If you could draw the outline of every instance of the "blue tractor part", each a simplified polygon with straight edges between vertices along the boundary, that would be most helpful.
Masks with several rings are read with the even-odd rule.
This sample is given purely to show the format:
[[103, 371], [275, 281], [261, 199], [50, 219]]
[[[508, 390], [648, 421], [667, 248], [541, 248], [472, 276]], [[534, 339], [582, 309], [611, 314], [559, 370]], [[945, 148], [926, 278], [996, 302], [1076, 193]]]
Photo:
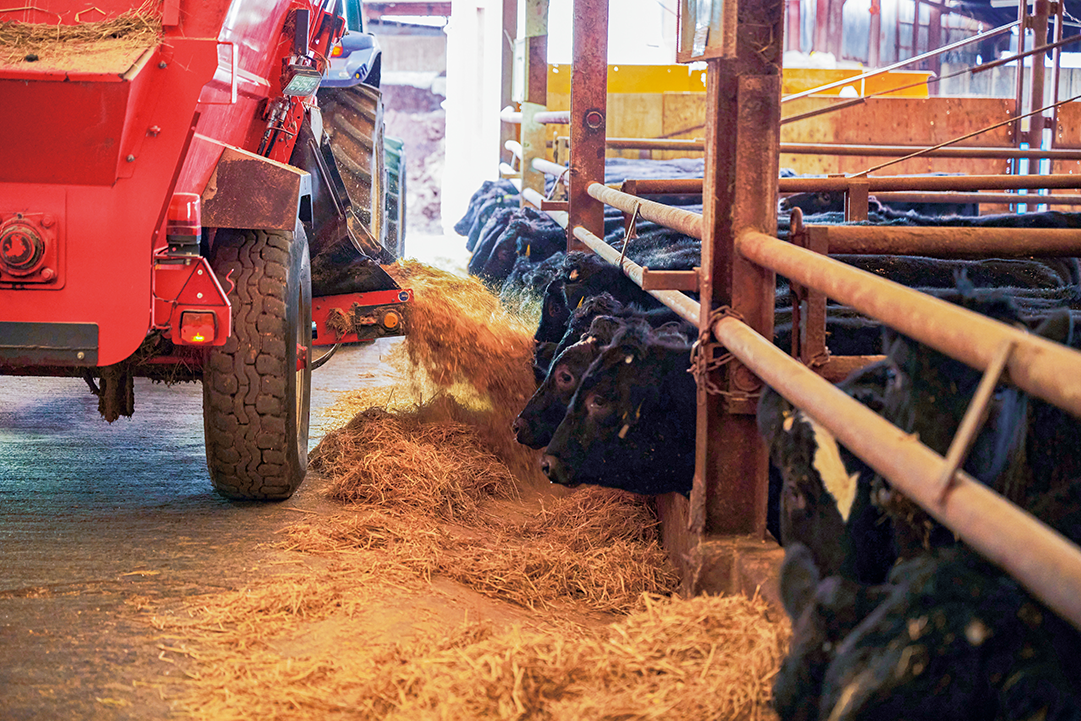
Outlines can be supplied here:
[[357, 217], [367, 230], [366, 234], [381, 250], [377, 256], [381, 262], [403, 258], [405, 233], [405, 148], [402, 140], [385, 136], [381, 83], [381, 49], [375, 36], [364, 31], [362, 0], [340, 0], [338, 12], [345, 19], [347, 31], [330, 52], [330, 66], [321, 83], [318, 95], [325, 130], [330, 138], [335, 161]]
[[381, 49], [377, 39], [373, 34], [364, 32], [361, 0], [344, 0], [343, 14], [347, 30], [339, 42], [332, 46], [330, 54], [330, 66], [322, 82], [320, 87], [353, 87], [360, 84], [365, 84], [379, 89], [381, 80]]

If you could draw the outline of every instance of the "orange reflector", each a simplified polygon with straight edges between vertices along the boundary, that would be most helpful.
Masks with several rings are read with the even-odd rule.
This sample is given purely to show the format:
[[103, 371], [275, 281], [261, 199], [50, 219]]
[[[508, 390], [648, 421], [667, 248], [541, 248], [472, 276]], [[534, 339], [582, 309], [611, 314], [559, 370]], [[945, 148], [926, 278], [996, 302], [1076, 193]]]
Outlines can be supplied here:
[[397, 328], [400, 323], [401, 318], [400, 318], [399, 314], [394, 311], [388, 311], [381, 317], [381, 322], [384, 327], [388, 329], [392, 329]]
[[181, 313], [180, 328], [180, 334], [181, 342], [185, 344], [200, 345], [211, 343], [216, 339], [216, 316], [213, 312], [199, 311], [185, 311]]
[[334, 45], [331, 50], [330, 57], [340, 57], [343, 52], [341, 45]]

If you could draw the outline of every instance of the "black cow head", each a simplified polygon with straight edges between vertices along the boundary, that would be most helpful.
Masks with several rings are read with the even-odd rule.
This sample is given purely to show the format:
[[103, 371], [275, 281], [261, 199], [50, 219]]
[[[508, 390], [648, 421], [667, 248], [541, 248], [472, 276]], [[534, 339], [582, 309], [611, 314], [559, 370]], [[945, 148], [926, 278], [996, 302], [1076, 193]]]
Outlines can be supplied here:
[[578, 342], [568, 347], [551, 362], [550, 369], [538, 388], [514, 422], [512, 427], [518, 442], [532, 448], [541, 448], [547, 445], [556, 429], [564, 418], [566, 411], [585, 373], [604, 347], [608, 345], [624, 324], [622, 320], [609, 316], [596, 317]]
[[547, 285], [544, 292], [542, 303], [541, 317], [534, 338], [537, 343], [549, 342], [557, 343], [561, 340], [565, 332], [567, 322], [571, 314], [571, 310], [568, 306], [563, 290], [564, 282], [557, 278]]
[[563, 420], [555, 432], [542, 461], [542, 469], [552, 482], [573, 487], [583, 483], [612, 487], [645, 494], [658, 494], [676, 491], [687, 494], [691, 488], [694, 464], [695, 412], [695, 382], [688, 372], [690, 346], [669, 336], [658, 337], [647, 327], [635, 325], [626, 327], [596, 359], [584, 377]]

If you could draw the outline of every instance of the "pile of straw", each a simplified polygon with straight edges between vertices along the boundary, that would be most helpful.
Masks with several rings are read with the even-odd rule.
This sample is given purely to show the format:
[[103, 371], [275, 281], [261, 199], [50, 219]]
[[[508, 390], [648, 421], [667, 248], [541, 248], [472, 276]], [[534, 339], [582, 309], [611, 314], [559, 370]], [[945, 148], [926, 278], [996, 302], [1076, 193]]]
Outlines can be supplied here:
[[[371, 389], [349, 395], [338, 412], [352, 420], [327, 435], [311, 456], [311, 465], [329, 478], [330, 495], [344, 504], [340, 514], [310, 517], [286, 529], [281, 548], [320, 573], [277, 573], [242, 590], [189, 600], [186, 614], [156, 616], [167, 660], [180, 661], [191, 680], [179, 710], [201, 719], [663, 719], [770, 719], [769, 687], [786, 647], [788, 627], [758, 599], [704, 597], [687, 600], [669, 597], [678, 582], [659, 544], [659, 524], [649, 501], [622, 491], [590, 487], [528, 503], [521, 498], [523, 468], [536, 460], [513, 443], [508, 425], [533, 388], [530, 324], [500, 308], [495, 297], [479, 284], [405, 262], [399, 269], [399, 281], [417, 292], [404, 361], [413, 372], [412, 390]], [[433, 577], [453, 580], [483, 595], [516, 604], [528, 627], [457, 621], [445, 614], [442, 624], [416, 622], [408, 613], [438, 602]], [[624, 614], [616, 624], [603, 625], [604, 614]], [[373, 396], [385, 397], [384, 408], [368, 407]]]
[[160, 0], [148, 0], [141, 7], [127, 11], [113, 18], [90, 20], [96, 13], [100, 19], [102, 11], [96, 8], [89, 8], [75, 15], [74, 24], [62, 24], [64, 17], [56, 13], [56, 23], [28, 23], [13, 21], [0, 21], [0, 63], [4, 64], [40, 62], [47, 65], [70, 64], [85, 56], [127, 52], [144, 49], [157, 43], [162, 33]]
[[[788, 630], [770, 619], [771, 612], [761, 600], [742, 597], [700, 597], [688, 600], [644, 596], [644, 610], [610, 626], [529, 630], [518, 628], [497, 634], [490, 624], [464, 623], [440, 639], [416, 639], [371, 649], [369, 654], [326, 653], [282, 658], [261, 638], [267, 627], [247, 624], [252, 611], [243, 608], [245, 597], [238, 594], [225, 605], [204, 607], [195, 621], [203, 630], [195, 634], [213, 642], [213, 648], [172, 643], [167, 650], [187, 654], [201, 662], [194, 684], [198, 691], [183, 700], [182, 709], [201, 719], [302, 719], [325, 718], [386, 719], [611, 719], [726, 720], [775, 718], [769, 707], [770, 684], [786, 648]], [[364, 612], [361, 605], [338, 605], [338, 617]], [[174, 632], [178, 623], [158, 622], [163, 631]], [[265, 606], [263, 599], [250, 599], [250, 606]], [[288, 610], [276, 605], [269, 610], [276, 614]], [[311, 613], [301, 599], [299, 613]]]
[[447, 518], [471, 514], [480, 499], [488, 497], [508, 497], [514, 493], [514, 481], [509, 470], [479, 441], [471, 426], [456, 421], [426, 422], [420, 412], [392, 414], [376, 407], [357, 414], [344, 428], [328, 434], [312, 454], [311, 465], [332, 477], [330, 495], [341, 502], [370, 503], [385, 508], [409, 507], [421, 513]]
[[469, 419], [459, 414], [459, 419], [476, 427], [484, 443], [520, 477], [537, 479], [536, 453], [516, 443], [510, 431], [511, 422], [524, 406], [536, 387], [532, 364], [536, 318], [520, 315], [505, 308], [491, 291], [476, 278], [465, 278], [410, 260], [403, 260], [387, 270], [401, 285], [414, 290], [414, 303], [410, 315], [405, 345], [415, 397], [422, 398], [431, 395], [431, 389], [450, 393], [473, 413]]
[[533, 609], [549, 609], [576, 603], [597, 612], [626, 613], [636, 608], [642, 593], [671, 593], [678, 582], [657, 539], [657, 521], [648, 505], [623, 492], [591, 487], [556, 501], [536, 516], [514, 524], [496, 516], [474, 517], [472, 525], [441, 525], [433, 519], [372, 506], [357, 506], [354, 513], [296, 524], [288, 529], [287, 549], [319, 554], [351, 553], [350, 562], [360, 567], [397, 565], [427, 580], [434, 574], [455, 580], [485, 595]]

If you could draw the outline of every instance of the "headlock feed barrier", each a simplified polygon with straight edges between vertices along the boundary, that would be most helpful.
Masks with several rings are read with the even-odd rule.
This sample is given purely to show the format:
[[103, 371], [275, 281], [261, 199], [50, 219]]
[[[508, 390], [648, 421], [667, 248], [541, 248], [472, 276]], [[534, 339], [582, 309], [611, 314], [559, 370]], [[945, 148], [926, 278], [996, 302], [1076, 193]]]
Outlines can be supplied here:
[[[570, 189], [569, 204], [555, 204], [530, 187], [523, 188], [523, 199], [547, 211], [568, 230], [568, 249], [587, 248], [624, 270], [625, 274], [684, 318], [696, 324], [758, 378], [775, 389], [972, 548], [1005, 570], [1050, 608], [1081, 630], [1081, 549], [1025, 511], [958, 469], [974, 430], [973, 420], [1001, 375], [1022, 390], [1081, 417], [1081, 353], [829, 258], [827, 252], [958, 255], [1027, 256], [1081, 256], [1081, 233], [1071, 230], [839, 227], [801, 229], [797, 217], [792, 234], [806, 233], [801, 246], [774, 238], [776, 191], [842, 190], [865, 215], [868, 191], [925, 192], [1081, 187], [1078, 176], [849, 177], [777, 179], [780, 117], [779, 68], [783, 7], [773, 0], [745, 0], [718, 50], [706, 49], [708, 69], [705, 179], [637, 182], [636, 192], [703, 192], [703, 214], [665, 206], [603, 185], [606, 46], [607, 0], [575, 0], [575, 31], [591, 38], [589, 43], [576, 42], [572, 73], [570, 173], [560, 165], [523, 155], [523, 169], [559, 174]], [[840, 390], [808, 366], [779, 349], [752, 325], [771, 314], [754, 304], [773, 296], [775, 272], [804, 287], [822, 307], [828, 296], [986, 374], [945, 459]], [[599, 219], [605, 204], [702, 240], [702, 268], [650, 282], [650, 274], [603, 241]], [[702, 447], [687, 521], [693, 533], [718, 529], [702, 522], [702, 496], [715, 492], [716, 476], [704, 483]], [[700, 289], [712, 313], [677, 289]], [[1042, 107], [1042, 71], [1033, 107]]]

